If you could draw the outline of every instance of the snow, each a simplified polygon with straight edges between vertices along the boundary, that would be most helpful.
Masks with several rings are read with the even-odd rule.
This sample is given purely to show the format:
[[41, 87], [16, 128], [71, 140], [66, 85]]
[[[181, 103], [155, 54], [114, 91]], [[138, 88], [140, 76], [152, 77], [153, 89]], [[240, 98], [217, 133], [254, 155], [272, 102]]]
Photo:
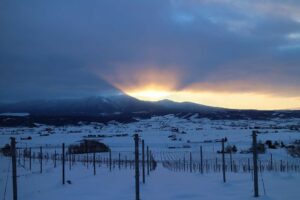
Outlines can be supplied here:
[[[87, 168], [81, 165], [76, 166], [71, 169], [66, 171], [66, 180], [70, 180], [71, 184], [61, 185], [61, 166], [59, 165], [56, 169], [51, 166], [46, 166], [44, 174], [39, 174], [37, 166], [31, 173], [19, 167], [18, 187], [20, 199], [29, 200], [46, 200], [61, 199], [68, 200], [87, 199], [91, 200], [102, 199], [110, 200], [117, 199], [134, 199], [134, 170], [114, 170], [110, 173], [107, 167], [97, 167], [97, 173], [95, 177], [91, 167]], [[237, 199], [253, 199], [253, 184], [251, 174], [247, 173], [229, 173], [227, 183], [222, 183], [221, 173], [211, 173], [202, 175], [198, 173], [184, 173], [172, 172], [160, 166], [148, 176], [146, 178], [146, 184], [141, 184], [141, 199], [149, 200], [156, 199], [172, 200], [173, 199], [214, 199], [218, 200]], [[263, 191], [262, 183], [260, 180], [260, 199], [267, 200], [298, 199], [300, 194], [298, 187], [300, 179], [299, 174], [287, 173], [264, 173], [263, 178], [266, 189], [266, 195]], [[9, 179], [6, 199], [11, 199], [11, 181]], [[7, 159], [5, 163], [2, 157], [0, 162], [6, 164], [1, 166], [1, 171], [4, 172], [7, 165]], [[3, 194], [3, 178], [1, 175], [1, 194]]]
[[[0, 128], [0, 146], [7, 144], [12, 136], [16, 138], [18, 147], [32, 147], [34, 152], [39, 150], [34, 147], [44, 146], [46, 152], [61, 151], [60, 145], [63, 141], [67, 145], [78, 142], [88, 135], [104, 135], [110, 137], [96, 137], [102, 142], [109, 145], [113, 152], [113, 157], [117, 157], [120, 151], [122, 158], [125, 154], [128, 158], [133, 158], [133, 134], [137, 132], [153, 152], [155, 159], [159, 162], [157, 168], [146, 177], [146, 184], [140, 184], [141, 190], [141, 199], [222, 199], [226, 200], [253, 199], [253, 182], [252, 173], [240, 171], [236, 173], [227, 171], [227, 182], [223, 184], [221, 172], [210, 172], [202, 174], [197, 172], [172, 171], [162, 166], [162, 161], [187, 157], [191, 151], [194, 160], [199, 162], [199, 147], [202, 146], [205, 159], [214, 159], [221, 156], [216, 153], [220, 148], [220, 143], [213, 142], [209, 143], [202, 143], [206, 140], [214, 141], [224, 137], [228, 138], [227, 144], [236, 145], [239, 151], [251, 147], [251, 134], [255, 127], [261, 132], [258, 136], [258, 140], [265, 142], [266, 140], [279, 141], [289, 144], [300, 138], [300, 130], [290, 128], [293, 126], [300, 127], [300, 119], [275, 119], [262, 121], [242, 120], [215, 120], [203, 119], [192, 116], [187, 119], [178, 118], [172, 115], [154, 117], [127, 124], [112, 122], [105, 125], [100, 123], [83, 124], [76, 126], [64, 126], [58, 127], [39, 124], [36, 128], [20, 127], [10, 128], [6, 127]], [[129, 168], [120, 170], [116, 167], [110, 172], [107, 166], [97, 164], [97, 173], [94, 177], [92, 166], [87, 167], [80, 163], [76, 163], [70, 171], [66, 165], [66, 180], [70, 180], [72, 184], [61, 185], [61, 165], [60, 161], [54, 169], [52, 161], [44, 161], [44, 170], [42, 174], [39, 173], [39, 161], [34, 161], [32, 171], [28, 171], [28, 163], [23, 166], [22, 161], [18, 168], [18, 191], [20, 199], [30, 200], [77, 199], [134, 199], [134, 170]], [[299, 199], [300, 193], [298, 186], [300, 182], [300, 172], [287, 172], [263, 171], [259, 176], [260, 199], [267, 200]], [[0, 156], [0, 195], [4, 196], [7, 174], [8, 176], [6, 199], [12, 199], [11, 167], [9, 158]], [[258, 156], [264, 162], [269, 160], [271, 153], [275, 163], [281, 160], [300, 164], [300, 159], [289, 156], [284, 148], [268, 149], [266, 153]], [[235, 153], [233, 159], [240, 160], [251, 158], [251, 155]], [[188, 144], [191, 148], [168, 149], [171, 146], [182, 146]], [[32, 137], [32, 140], [20, 140], [28, 136]], [[119, 137], [115, 136], [125, 133], [129, 136]], [[176, 140], [170, 140], [169, 135], [174, 135]], [[40, 136], [45, 134], [49, 136]]]
[[0, 113], [0, 116], [8, 116], [23, 117], [28, 116], [31, 114], [27, 113]]

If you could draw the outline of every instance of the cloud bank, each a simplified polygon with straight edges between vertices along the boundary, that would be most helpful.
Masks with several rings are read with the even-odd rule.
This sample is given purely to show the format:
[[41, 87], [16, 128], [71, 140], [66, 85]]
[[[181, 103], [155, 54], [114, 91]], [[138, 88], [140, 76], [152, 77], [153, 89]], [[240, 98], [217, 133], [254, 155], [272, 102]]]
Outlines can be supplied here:
[[5, 1], [0, 2], [0, 22], [1, 26], [0, 39], [0, 99], [5, 100], [15, 100], [41, 97], [74, 97], [109, 93], [117, 91], [115, 87], [125, 90], [149, 85], [162, 86], [174, 91], [209, 91], [230, 93], [252, 92], [282, 97], [300, 97], [300, 1], [258, 0], [235, 1], [231, 0], [143, 0], [119, 0], [87, 1], [80, 0], [68, 1]]

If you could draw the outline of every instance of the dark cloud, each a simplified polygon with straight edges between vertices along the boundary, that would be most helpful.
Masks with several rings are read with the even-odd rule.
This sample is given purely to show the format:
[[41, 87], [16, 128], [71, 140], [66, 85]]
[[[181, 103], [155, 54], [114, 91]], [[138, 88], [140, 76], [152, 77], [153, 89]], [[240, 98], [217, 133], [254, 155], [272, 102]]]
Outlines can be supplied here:
[[[86, 96], [116, 91], [112, 84], [119, 81], [121, 75], [128, 76], [137, 72], [147, 71], [151, 68], [174, 71], [181, 73], [177, 78], [177, 89], [183, 89], [195, 84], [210, 85], [210, 90], [242, 91], [240, 90], [267, 92], [277, 95], [287, 95], [300, 96], [300, 73], [299, 69], [300, 61], [300, 38], [288, 38], [289, 34], [300, 32], [300, 5], [295, 1], [264, 1], [201, 1], [194, 0], [186, 1], [136, 0], [68, 1], [11, 1], [5, 0], [0, 2], [0, 22], [1, 26], [0, 39], [0, 96], [2, 100], [15, 100], [29, 98]], [[240, 83], [244, 80], [244, 87], [233, 87], [234, 83]], [[125, 80], [130, 81], [130, 77]], [[280, 12], [275, 11], [279, 8]]]

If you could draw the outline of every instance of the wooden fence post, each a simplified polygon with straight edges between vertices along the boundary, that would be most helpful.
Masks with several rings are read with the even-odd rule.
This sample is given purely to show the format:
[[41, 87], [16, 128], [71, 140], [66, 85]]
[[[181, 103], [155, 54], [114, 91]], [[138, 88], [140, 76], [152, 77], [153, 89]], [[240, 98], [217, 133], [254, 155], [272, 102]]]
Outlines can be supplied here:
[[140, 200], [139, 185], [139, 138], [138, 134], [134, 134], [135, 148], [135, 188], [136, 196], [136, 200]]
[[259, 196], [258, 187], [258, 177], [257, 160], [257, 138], [256, 131], [253, 131], [252, 135], [253, 139], [253, 143], [252, 147], [253, 151], [253, 159], [254, 181], [254, 197], [258, 197]]
[[16, 142], [14, 137], [11, 137], [11, 148], [12, 164], [12, 170], [13, 186], [13, 200], [17, 200], [17, 175], [16, 158]]

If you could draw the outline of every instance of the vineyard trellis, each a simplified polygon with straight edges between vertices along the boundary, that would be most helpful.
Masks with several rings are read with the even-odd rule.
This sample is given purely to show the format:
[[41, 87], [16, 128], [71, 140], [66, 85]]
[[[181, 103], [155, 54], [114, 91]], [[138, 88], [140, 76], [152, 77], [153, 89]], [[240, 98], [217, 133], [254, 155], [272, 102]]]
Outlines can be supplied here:
[[[145, 177], [146, 173], [149, 177], [150, 172], [155, 170], [158, 164], [169, 170], [176, 172], [197, 173], [203, 174], [206, 173], [222, 173], [223, 181], [226, 173], [251, 173], [253, 178], [254, 168], [254, 162], [251, 162], [251, 154], [246, 155], [242, 158], [237, 158], [231, 153], [225, 153], [223, 148], [220, 154], [213, 154], [206, 152], [202, 146], [199, 146], [199, 151], [154, 151], [144, 144], [144, 140], [141, 140], [137, 134], [138, 139], [136, 144], [138, 151], [128, 151], [117, 151], [111, 150], [107, 152], [95, 152], [79, 154], [73, 154], [65, 150], [66, 147], [64, 143], [61, 145], [48, 145], [32, 147], [17, 147], [13, 150], [14, 147], [12, 138], [11, 153], [12, 160], [16, 167], [21, 167], [29, 171], [29, 173], [43, 173], [43, 165], [50, 165], [54, 168], [58, 167], [61, 163], [62, 171], [62, 183], [65, 184], [66, 168], [68, 165], [68, 170], [72, 170], [77, 164], [82, 164], [88, 168], [91, 166], [91, 172], [96, 176], [97, 167], [106, 167], [108, 171], [119, 170], [133, 170], [142, 172], [142, 181], [140, 181], [140, 176], [138, 172], [135, 177], [136, 183], [136, 194], [139, 199], [139, 184], [146, 182]], [[291, 160], [277, 159], [271, 154], [269, 159], [262, 158], [258, 158], [257, 163], [257, 169], [260, 174], [266, 171], [278, 172], [282, 173], [289, 172], [300, 173], [300, 159], [295, 159]], [[14, 191], [17, 191], [17, 183], [15, 179]], [[14, 195], [14, 200], [17, 200], [17, 192]], [[38, 170], [36, 166], [39, 166]], [[17, 179], [17, 175], [14, 177]]]
[[[157, 161], [158, 163], [162, 163], [163, 167], [173, 171], [184, 172], [198, 173], [202, 173], [222, 172], [222, 168], [221, 155], [211, 156], [209, 158], [204, 155], [202, 161], [193, 159], [192, 162], [188, 161], [189, 154], [192, 154], [192, 158], [197, 157], [198, 152], [194, 151], [186, 152], [174, 152], [162, 151], [156, 153]], [[280, 159], [278, 160], [273, 158], [272, 160], [266, 159], [258, 159], [258, 170], [261, 172], [267, 171], [280, 172], [300, 172], [300, 160], [292, 160], [294, 161]], [[253, 173], [253, 164], [250, 157], [248, 158], [230, 158], [230, 154], [228, 154], [225, 159], [225, 171], [227, 172], [240, 173], [238, 172], [247, 173]]]
[[[167, 151], [151, 151], [152, 156], [149, 160], [146, 152], [146, 161], [147, 175], [150, 170], [149, 162], [155, 160], [157, 164], [162, 164], [162, 166], [170, 170], [196, 173], [200, 172], [206, 173], [217, 172], [221, 172], [222, 168], [220, 155], [206, 157], [204, 152], [202, 161], [195, 159], [198, 155], [200, 158], [200, 153], [196, 151], [175, 152]], [[94, 154], [84, 155], [66, 154], [65, 161], [70, 164], [71, 168], [78, 163], [80, 163], [88, 167], [90, 165], [94, 162], [100, 167], [106, 167], [111, 170], [115, 170], [117, 165], [117, 169], [134, 169], [134, 160], [133, 156], [134, 152], [130, 151], [112, 151], [110, 152], [103, 152], [95, 153], [95, 161], [93, 158]], [[32, 170], [32, 164], [37, 162], [41, 163], [41, 161], [47, 163], [51, 161], [53, 162], [53, 168], [57, 167], [57, 161], [63, 161], [62, 154], [55, 152], [46, 152], [47, 147], [43, 147], [44, 152], [41, 160], [41, 155], [38, 151], [34, 151], [34, 148], [17, 148], [17, 153], [16, 154], [18, 166], [28, 169], [29, 171]], [[281, 159], [277, 160], [270, 156], [270, 159], [258, 159], [258, 169], [262, 172], [266, 171], [283, 172], [300, 172], [300, 160], [285, 160]], [[251, 162], [251, 158], [229, 158], [230, 154], [227, 154], [225, 160], [225, 168], [226, 172], [232, 172], [236, 173], [241, 172], [245, 173], [252, 172], [253, 166]], [[188, 155], [192, 154], [192, 162], [188, 161]], [[153, 163], [151, 169], [155, 169]], [[139, 162], [142, 166], [142, 161]]]
[[[13, 172], [13, 199], [17, 200], [17, 178], [23, 175], [17, 175], [17, 167], [21, 167], [30, 171], [30, 173], [36, 173], [32, 167], [32, 164], [36, 164], [37, 161], [39, 165], [39, 173], [43, 174], [43, 166], [48, 165], [51, 160], [55, 169], [57, 166], [57, 161], [60, 161], [62, 166], [62, 184], [65, 184], [66, 161], [69, 165], [69, 170], [72, 170], [72, 166], [80, 163], [84, 165], [88, 168], [92, 163], [93, 169], [93, 174], [96, 175], [96, 166], [101, 167], [107, 167], [111, 171], [117, 169], [121, 170], [124, 169], [128, 169], [138, 171], [142, 167], [143, 175], [142, 183], [145, 184], [145, 172], [147, 166], [147, 175], [149, 176], [151, 171], [155, 170], [157, 163], [151, 151], [147, 145], [147, 153], [145, 156], [145, 149], [144, 140], [140, 140], [137, 134], [136, 149], [139, 149], [139, 143], [142, 143], [142, 160], [138, 151], [117, 151], [117, 152], [109, 150], [108, 152], [88, 152], [81, 154], [75, 154], [70, 151], [65, 152], [65, 142], [61, 146], [57, 145], [49, 145], [33, 147], [16, 147], [16, 143], [15, 138], [11, 138], [11, 143], [9, 156], [12, 158]], [[137, 186], [139, 186], [140, 182], [139, 173], [136, 175]], [[57, 153], [59, 148], [61, 148], [61, 154]]]

